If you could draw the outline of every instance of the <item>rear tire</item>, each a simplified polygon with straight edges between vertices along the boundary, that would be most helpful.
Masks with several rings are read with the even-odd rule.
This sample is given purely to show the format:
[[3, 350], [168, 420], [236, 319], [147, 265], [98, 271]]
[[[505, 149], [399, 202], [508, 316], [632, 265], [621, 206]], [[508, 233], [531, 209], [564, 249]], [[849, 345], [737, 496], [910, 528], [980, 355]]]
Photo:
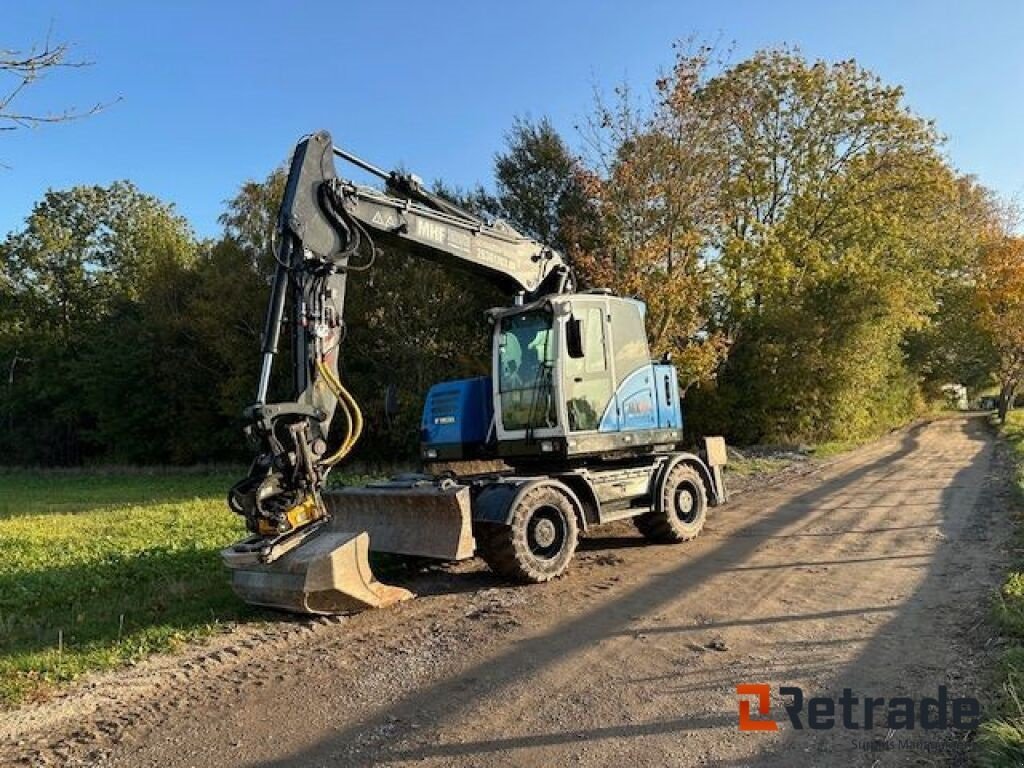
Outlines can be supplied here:
[[566, 571], [573, 556], [578, 540], [578, 525], [574, 505], [565, 491], [552, 484], [543, 484], [530, 489], [514, 503], [509, 524], [505, 525], [484, 524], [476, 532], [478, 552], [492, 570], [507, 579], [522, 583], [543, 583], [560, 576]]
[[707, 492], [702, 478], [694, 468], [684, 463], [677, 463], [659, 484], [656, 492], [655, 507], [652, 511], [634, 518], [634, 524], [641, 534], [651, 542], [668, 544], [688, 541], [698, 536], [706, 520], [707, 510]]

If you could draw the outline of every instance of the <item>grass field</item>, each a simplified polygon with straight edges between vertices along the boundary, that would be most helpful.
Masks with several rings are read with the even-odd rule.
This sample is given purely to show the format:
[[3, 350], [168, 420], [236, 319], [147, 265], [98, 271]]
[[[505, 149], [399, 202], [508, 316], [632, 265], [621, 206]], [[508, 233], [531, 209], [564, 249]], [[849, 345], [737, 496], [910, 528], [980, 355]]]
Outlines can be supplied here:
[[[1008, 642], [997, 671], [997, 683], [1000, 688], [999, 713], [980, 728], [978, 739], [979, 753], [978, 764], [995, 768], [1007, 768], [1024, 765], [1024, 562], [1018, 553], [1018, 560], [1007, 576], [1002, 588], [996, 598], [993, 611], [997, 627]], [[1017, 517], [1016, 550], [1020, 553], [1024, 548], [1024, 409], [1010, 413], [1001, 431], [1015, 459], [1016, 473], [1015, 509]]]
[[[235, 623], [279, 619], [278, 615], [247, 607], [232, 594], [218, 551], [245, 533], [242, 520], [227, 510], [225, 492], [244, 470], [0, 470], [0, 654], [0, 710], [47, 696], [55, 687], [89, 671], [106, 669], [172, 648]], [[787, 462], [769, 458], [745, 458], [731, 463], [729, 472], [739, 476], [777, 471]], [[369, 480], [367, 476], [353, 475], [332, 478], [354, 484]], [[375, 569], [387, 568], [390, 563], [375, 559]]]
[[88, 670], [111, 667], [216, 630], [226, 622], [250, 620], [259, 616], [232, 596], [217, 550], [243, 533], [242, 521], [226, 509], [224, 494], [239, 472], [53, 472], [0, 471], [0, 663], [0, 706], [7, 707], [44, 695], [49, 689]]

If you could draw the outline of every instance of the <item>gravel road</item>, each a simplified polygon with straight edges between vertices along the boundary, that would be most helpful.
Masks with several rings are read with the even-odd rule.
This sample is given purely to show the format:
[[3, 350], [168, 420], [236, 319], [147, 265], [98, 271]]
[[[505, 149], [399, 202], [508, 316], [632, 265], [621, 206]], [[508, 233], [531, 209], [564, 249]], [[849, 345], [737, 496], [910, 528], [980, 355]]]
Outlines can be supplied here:
[[[6, 715], [0, 721], [0, 763], [182, 767], [191, 766], [540, 766], [957, 765], [966, 753], [965, 734], [954, 731], [797, 730], [787, 721], [778, 686], [800, 686], [807, 696], [837, 695], [845, 688], [876, 697], [934, 696], [940, 684], [953, 696], [983, 696], [989, 632], [984, 615], [1002, 565], [1008, 533], [1004, 462], [982, 420], [964, 417], [917, 425], [821, 466], [746, 491], [712, 514], [699, 540], [673, 547], [646, 546], [629, 525], [619, 524], [587, 538], [569, 575], [547, 586], [505, 586], [475, 562], [408, 576], [406, 582], [421, 598], [389, 609], [332, 621], [293, 621], [232, 632], [198, 649], [95, 678], [55, 701]], [[737, 727], [737, 684], [769, 683], [777, 732], [740, 732]]]

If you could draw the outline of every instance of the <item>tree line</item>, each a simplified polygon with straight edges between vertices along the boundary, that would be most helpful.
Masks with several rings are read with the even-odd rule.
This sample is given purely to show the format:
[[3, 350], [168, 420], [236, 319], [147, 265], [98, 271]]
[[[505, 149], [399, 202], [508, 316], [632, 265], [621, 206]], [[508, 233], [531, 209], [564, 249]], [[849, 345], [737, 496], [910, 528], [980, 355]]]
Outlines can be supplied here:
[[[793, 48], [768, 49], [736, 63], [720, 61], [709, 48], [680, 47], [671, 68], [642, 97], [625, 85], [597, 105], [578, 130], [584, 151], [576, 155], [548, 120], [515, 122], [495, 158], [493, 190], [435, 187], [438, 192], [484, 216], [497, 217], [568, 253], [583, 284], [641, 297], [648, 305], [648, 331], [654, 355], [671, 354], [681, 374], [690, 436], [722, 432], [733, 443], [818, 441], [870, 436], [913, 417], [949, 383], [998, 388], [1002, 410], [1012, 404], [1024, 373], [1024, 243], [1016, 234], [1013, 212], [978, 181], [955, 171], [934, 125], [907, 109], [902, 92], [852, 61], [810, 61]], [[125, 182], [47, 192], [23, 225], [0, 243], [0, 449], [3, 463], [73, 464], [96, 461], [182, 463], [243, 458], [240, 410], [253, 397], [263, 312], [272, 268], [271, 236], [285, 176], [279, 168], [262, 181], [245, 183], [226, 205], [220, 237], [200, 240], [174, 208]], [[351, 276], [342, 373], [366, 408], [369, 423], [362, 458], [413, 457], [423, 394], [436, 380], [488, 372], [488, 335], [483, 311], [508, 300], [478, 280], [384, 249], [369, 273]], [[387, 417], [382, 402], [388, 385], [398, 385], [400, 411]]]

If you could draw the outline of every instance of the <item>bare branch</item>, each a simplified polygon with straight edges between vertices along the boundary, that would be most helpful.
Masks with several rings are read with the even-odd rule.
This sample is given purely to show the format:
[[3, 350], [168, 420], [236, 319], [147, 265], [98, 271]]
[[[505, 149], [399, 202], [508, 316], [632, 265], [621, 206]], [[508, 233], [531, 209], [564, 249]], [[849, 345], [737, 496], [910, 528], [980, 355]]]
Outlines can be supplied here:
[[40, 113], [17, 111], [12, 108], [13, 102], [28, 88], [42, 79], [50, 72], [57, 69], [75, 69], [91, 66], [93, 62], [71, 58], [71, 46], [68, 42], [51, 43], [49, 31], [41, 47], [33, 46], [30, 50], [0, 49], [0, 82], [13, 80], [14, 84], [5, 90], [0, 87], [0, 131], [13, 131], [22, 128], [32, 128], [47, 124], [67, 122], [92, 116], [119, 100], [97, 103], [86, 109], [71, 107], [56, 111]]

